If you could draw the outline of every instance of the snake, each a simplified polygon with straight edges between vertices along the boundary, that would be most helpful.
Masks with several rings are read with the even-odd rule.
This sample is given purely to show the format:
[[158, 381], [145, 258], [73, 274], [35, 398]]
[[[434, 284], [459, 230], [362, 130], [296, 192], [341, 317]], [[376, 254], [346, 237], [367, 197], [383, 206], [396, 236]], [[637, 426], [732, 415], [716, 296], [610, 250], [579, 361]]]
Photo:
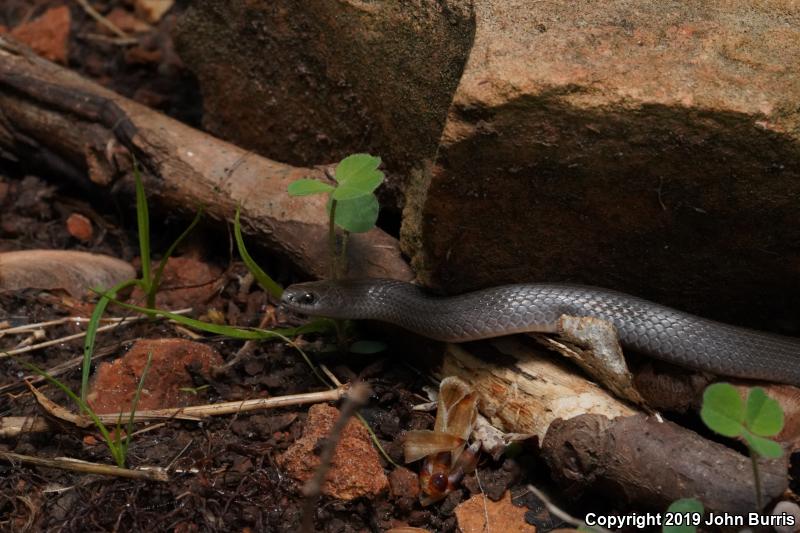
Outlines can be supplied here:
[[300, 314], [338, 319], [366, 319], [387, 322], [437, 341], [457, 343], [530, 332], [558, 334], [560, 316], [593, 317], [613, 324], [622, 347], [683, 367], [725, 376], [800, 385], [800, 339], [734, 326], [697, 316], [617, 291], [582, 285], [542, 283], [504, 285], [453, 296], [434, 296], [412, 283], [387, 279], [353, 279], [349, 280], [324, 280], [294, 284], [285, 289], [281, 298], [282, 307]]

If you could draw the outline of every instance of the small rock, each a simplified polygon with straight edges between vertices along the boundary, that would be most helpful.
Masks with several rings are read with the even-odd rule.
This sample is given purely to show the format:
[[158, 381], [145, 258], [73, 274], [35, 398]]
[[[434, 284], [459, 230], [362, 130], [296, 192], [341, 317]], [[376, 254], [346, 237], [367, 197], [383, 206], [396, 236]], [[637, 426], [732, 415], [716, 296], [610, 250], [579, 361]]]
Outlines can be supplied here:
[[60, 6], [48, 10], [40, 17], [29, 22], [22, 24], [11, 31], [12, 36], [30, 47], [39, 55], [49, 60], [63, 64], [67, 64], [68, 50], [68, 40], [71, 20], [69, 8], [65, 6]]
[[91, 221], [86, 217], [78, 213], [72, 213], [67, 219], [66, 223], [68, 234], [85, 243], [91, 241], [93, 234], [93, 229]]
[[152, 353], [152, 360], [140, 396], [137, 410], [181, 407], [201, 403], [203, 396], [182, 391], [179, 389], [196, 386], [186, 369], [190, 366], [198, 369], [202, 375], [208, 375], [210, 367], [224, 363], [218, 352], [208, 345], [183, 339], [143, 339], [136, 342], [130, 350], [121, 358], [109, 363], [103, 363], [99, 367], [88, 397], [89, 404], [96, 413], [111, 413], [129, 410], [145, 365], [148, 353]]
[[426, 524], [431, 521], [431, 512], [427, 510], [415, 510], [410, 513], [408, 519], [408, 523], [412, 526], [416, 526]]
[[397, 498], [417, 498], [420, 491], [418, 475], [404, 467], [397, 467], [390, 473], [388, 478], [392, 497]]
[[460, 488], [449, 492], [439, 504], [437, 510], [441, 517], [445, 517], [452, 516], [457, 508], [461, 503], [464, 498], [464, 491]]
[[480, 494], [475, 495], [458, 506], [455, 510], [459, 528], [464, 533], [481, 533], [487, 530], [496, 531], [513, 531], [523, 533], [536, 533], [536, 528], [526, 523], [525, 518], [526, 508], [513, 505], [510, 492], [506, 492], [503, 498], [497, 502], [492, 501]]
[[[0, 253], [0, 270], [3, 274], [0, 278], [0, 291], [33, 288], [48, 290], [65, 290], [75, 298], [82, 298], [88, 290], [95, 287], [110, 288], [126, 280], [134, 278], [136, 273], [130, 264], [114, 257], [71, 250], [21, 250]], [[16, 228], [8, 227], [4, 220], [2, 231], [9, 233]]]
[[[169, 257], [163, 272], [160, 288], [156, 296], [156, 306], [163, 309], [175, 309], [195, 306], [208, 301], [216, 293], [216, 287], [214, 283], [222, 274], [222, 270], [193, 256]], [[136, 301], [144, 301], [144, 295], [138, 287], [133, 292], [132, 298]], [[152, 268], [156, 269], [158, 262], [154, 261]]]
[[774, 516], [780, 516], [785, 514], [794, 518], [794, 525], [775, 525], [774, 528], [777, 533], [793, 533], [800, 529], [800, 506], [793, 502], [789, 501], [781, 501], [776, 504], [771, 514]]
[[[342, 500], [350, 500], [364, 496], [374, 496], [386, 490], [388, 486], [388, 480], [381, 466], [377, 452], [373, 447], [368, 432], [357, 419], [351, 419], [343, 431], [335, 451], [331, 466], [322, 489], [323, 494]], [[310, 408], [302, 436], [279, 458], [279, 464], [295, 479], [303, 483], [312, 477], [320, 462], [316, 452], [320, 441], [327, 438], [339, 415], [339, 410], [326, 404], [316, 404]]]
[[499, 469], [490, 469], [482, 470], [480, 474], [480, 483], [478, 490], [474, 490], [475, 486], [478, 482], [474, 473], [468, 476], [470, 482], [468, 486], [465, 479], [464, 485], [474, 494], [482, 492], [489, 498], [494, 501], [499, 501], [504, 495], [511, 485], [520, 478], [521, 472], [517, 463], [512, 460], [508, 459], [503, 463], [503, 467]]

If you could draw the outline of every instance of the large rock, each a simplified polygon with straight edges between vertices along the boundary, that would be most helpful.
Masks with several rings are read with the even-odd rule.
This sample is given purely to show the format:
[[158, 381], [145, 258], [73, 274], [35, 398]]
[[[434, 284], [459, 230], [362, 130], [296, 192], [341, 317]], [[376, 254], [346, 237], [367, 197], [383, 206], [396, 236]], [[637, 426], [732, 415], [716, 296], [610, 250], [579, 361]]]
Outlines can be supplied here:
[[472, 41], [473, 23], [471, 0], [357, 1], [310, 0], [302, 2], [287, 0], [199, 0], [189, 8], [179, 26], [176, 42], [181, 57], [199, 77], [204, 100], [204, 127], [216, 135], [279, 161], [304, 166], [331, 162], [355, 151], [369, 151], [383, 157], [392, 169], [405, 172], [426, 157], [433, 157], [453, 92], [456, 87]]
[[719, 0], [634, 2], [623, 0], [582, 3], [476, 0], [476, 39], [449, 112], [438, 158], [429, 176], [408, 196], [402, 239], [423, 282], [454, 292], [506, 282], [568, 280], [612, 287], [718, 317], [781, 327], [768, 319], [797, 317], [800, 313], [800, 68], [800, 15], [786, 2], [738, 3]]

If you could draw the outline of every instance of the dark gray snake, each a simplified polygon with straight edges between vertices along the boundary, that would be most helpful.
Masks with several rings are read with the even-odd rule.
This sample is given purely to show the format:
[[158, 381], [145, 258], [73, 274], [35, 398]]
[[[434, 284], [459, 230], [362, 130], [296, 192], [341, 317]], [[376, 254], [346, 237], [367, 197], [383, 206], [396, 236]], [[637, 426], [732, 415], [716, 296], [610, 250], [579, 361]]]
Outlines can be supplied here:
[[603, 319], [615, 325], [622, 346], [668, 362], [721, 375], [765, 380], [800, 385], [800, 339], [765, 333], [712, 321], [618, 292], [594, 287], [563, 284], [523, 284], [502, 286], [450, 297], [431, 297], [415, 285], [394, 280], [367, 279], [339, 281], [321, 281], [292, 285], [284, 291], [281, 304], [294, 311], [310, 315], [344, 319], [372, 319], [388, 322], [433, 339], [451, 342], [462, 342], [525, 332], [557, 333], [559, 316], [565, 315]]

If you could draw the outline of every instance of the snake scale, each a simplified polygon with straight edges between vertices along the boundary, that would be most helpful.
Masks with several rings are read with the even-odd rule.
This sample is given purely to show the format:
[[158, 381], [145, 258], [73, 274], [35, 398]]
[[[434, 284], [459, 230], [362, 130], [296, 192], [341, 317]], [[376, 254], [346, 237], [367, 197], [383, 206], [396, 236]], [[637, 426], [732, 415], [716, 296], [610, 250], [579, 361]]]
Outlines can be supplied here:
[[411, 283], [382, 279], [320, 281], [292, 285], [285, 290], [282, 297], [284, 307], [303, 314], [343, 319], [371, 319], [388, 322], [433, 339], [450, 342], [463, 342], [525, 332], [557, 333], [559, 316], [598, 317], [613, 324], [623, 347], [678, 365], [725, 376], [757, 379], [800, 385], [800, 340], [729, 325], [696, 316], [623, 293], [594, 287], [565, 284], [521, 284], [501, 286], [450, 297], [433, 297]]

